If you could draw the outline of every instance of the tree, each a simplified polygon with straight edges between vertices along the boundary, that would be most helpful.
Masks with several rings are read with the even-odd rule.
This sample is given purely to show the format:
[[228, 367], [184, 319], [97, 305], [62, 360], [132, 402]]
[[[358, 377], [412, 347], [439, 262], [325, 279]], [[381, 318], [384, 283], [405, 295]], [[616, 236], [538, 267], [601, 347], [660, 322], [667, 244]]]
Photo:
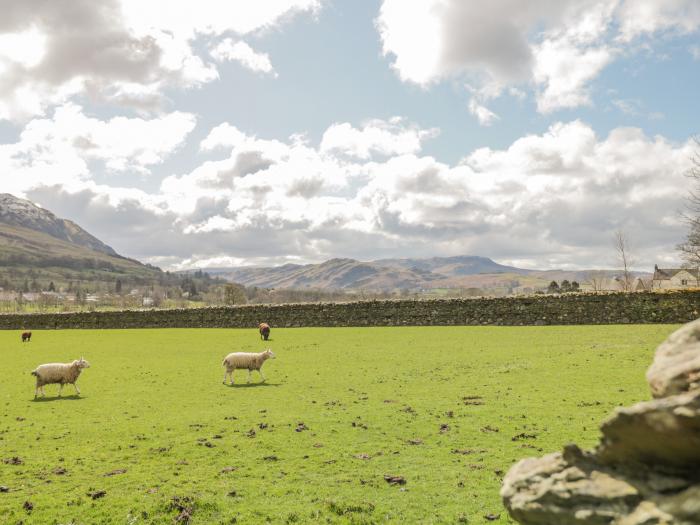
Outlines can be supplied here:
[[55, 286], [53, 281], [52, 280], [49, 284], [48, 289], [49, 292], [55, 292]]
[[605, 290], [605, 286], [609, 279], [608, 271], [600, 270], [593, 270], [586, 273], [586, 283], [591, 287], [594, 292]]
[[624, 292], [628, 292], [632, 291], [633, 283], [633, 276], [631, 271], [631, 267], [633, 263], [633, 259], [631, 257], [628, 237], [622, 229], [619, 229], [614, 232], [614, 244], [622, 274], [620, 282], [622, 288]]
[[[700, 138], [695, 137], [696, 150], [690, 160], [691, 166], [687, 171], [686, 176], [691, 179], [693, 186], [689, 191], [686, 201], [686, 209], [682, 216], [688, 227], [688, 231], [685, 241], [677, 246], [686, 265], [691, 268], [700, 269]], [[700, 270], [697, 275], [698, 283], [700, 287]]]
[[547, 291], [547, 293], [553, 294], [558, 293], [560, 293], [560, 288], [557, 282], [556, 281], [552, 281], [549, 285]]
[[115, 287], [115, 293], [120, 294], [122, 291], [122, 283], [120, 279], [119, 278], [116, 280]]
[[560, 288], [560, 292], [564, 293], [572, 291], [571, 288], [571, 283], [566, 279], [564, 279], [561, 283]]
[[87, 290], [81, 290], [80, 288], [76, 288], [75, 297], [75, 302], [80, 305], [83, 306], [86, 304], [87, 300]]
[[578, 282], [576, 281], [572, 281], [570, 287], [570, 291], [574, 292], [578, 292], [580, 290], [580, 286]]
[[224, 290], [224, 303], [228, 305], [245, 304], [247, 301], [244, 288], [242, 286], [233, 284], [226, 284]]

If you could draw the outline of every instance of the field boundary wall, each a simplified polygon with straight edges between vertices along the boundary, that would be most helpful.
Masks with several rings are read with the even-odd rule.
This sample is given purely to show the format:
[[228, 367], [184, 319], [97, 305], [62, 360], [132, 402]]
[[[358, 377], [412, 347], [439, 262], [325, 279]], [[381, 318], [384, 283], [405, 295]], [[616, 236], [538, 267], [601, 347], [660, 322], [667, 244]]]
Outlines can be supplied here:
[[318, 303], [271, 305], [253, 305], [191, 309], [143, 310], [33, 314], [0, 314], [0, 329], [56, 329], [201, 328], [209, 327], [234, 328], [255, 327], [263, 321], [274, 327], [352, 327], [375, 326], [504, 325], [516, 326], [537, 325], [684, 323], [700, 317], [700, 291], [680, 291], [659, 293], [647, 292], [627, 293], [551, 295], [520, 297], [418, 300], [366, 301], [346, 303]]

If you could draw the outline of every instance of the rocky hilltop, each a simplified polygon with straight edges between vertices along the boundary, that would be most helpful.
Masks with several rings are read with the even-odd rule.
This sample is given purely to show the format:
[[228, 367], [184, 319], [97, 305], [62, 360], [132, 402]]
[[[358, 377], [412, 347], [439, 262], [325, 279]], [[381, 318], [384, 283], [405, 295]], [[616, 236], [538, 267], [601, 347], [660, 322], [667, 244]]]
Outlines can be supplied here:
[[602, 439], [595, 450], [583, 451], [575, 445], [568, 445], [563, 452], [519, 461], [505, 476], [501, 493], [506, 507], [513, 518], [524, 525], [700, 525], [700, 319], [682, 327], [658, 347], [647, 377], [654, 400], [619, 409], [601, 425]]
[[114, 250], [70, 220], [59, 218], [49, 211], [34, 204], [27, 200], [21, 199], [10, 194], [4, 193], [0, 195], [0, 223], [29, 229], [46, 234], [57, 239], [113, 256], [118, 256]]
[[114, 289], [117, 280], [129, 285], [143, 285], [161, 283], [164, 274], [159, 269], [119, 255], [109, 246], [92, 235], [70, 220], [59, 218], [51, 212], [28, 201], [6, 194], [0, 194], [0, 288], [7, 290], [20, 290], [32, 285], [32, 291], [45, 290], [54, 282], [54, 289], [67, 288], [72, 283], [81, 283], [91, 289]]

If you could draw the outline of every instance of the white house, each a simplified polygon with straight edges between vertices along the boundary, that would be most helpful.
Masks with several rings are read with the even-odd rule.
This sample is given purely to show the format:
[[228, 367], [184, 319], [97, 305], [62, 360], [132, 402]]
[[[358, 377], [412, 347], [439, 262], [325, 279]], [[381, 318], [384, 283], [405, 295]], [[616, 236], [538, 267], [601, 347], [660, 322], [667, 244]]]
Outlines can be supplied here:
[[674, 289], [695, 288], [700, 287], [700, 273], [698, 269], [683, 268], [667, 269], [660, 269], [656, 264], [652, 282], [652, 289]]

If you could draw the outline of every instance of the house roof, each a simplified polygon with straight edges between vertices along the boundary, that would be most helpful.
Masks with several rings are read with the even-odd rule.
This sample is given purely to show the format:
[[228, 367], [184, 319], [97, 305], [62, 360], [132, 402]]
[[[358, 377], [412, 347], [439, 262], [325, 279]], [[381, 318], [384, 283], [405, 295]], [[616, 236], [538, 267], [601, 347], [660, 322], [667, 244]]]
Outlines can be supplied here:
[[656, 267], [653, 276], [653, 280], [669, 280], [673, 277], [680, 272], [684, 271], [688, 273], [692, 276], [697, 279], [698, 277], [699, 271], [698, 269], [684, 268], [679, 268], [663, 269]]

